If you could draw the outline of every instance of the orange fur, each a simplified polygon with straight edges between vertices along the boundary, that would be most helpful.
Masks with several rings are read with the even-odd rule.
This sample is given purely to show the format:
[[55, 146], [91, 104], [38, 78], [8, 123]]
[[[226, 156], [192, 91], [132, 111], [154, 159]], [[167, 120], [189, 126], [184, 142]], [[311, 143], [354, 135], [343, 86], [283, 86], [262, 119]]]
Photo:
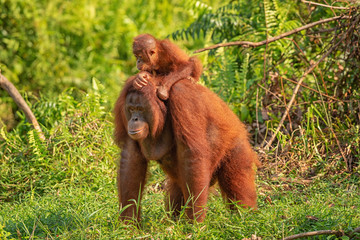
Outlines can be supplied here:
[[164, 100], [168, 99], [168, 93], [172, 86], [178, 81], [184, 79], [190, 79], [194, 82], [198, 81], [202, 73], [202, 65], [199, 59], [195, 57], [190, 57], [176, 45], [167, 39], [163, 40], [159, 40], [148, 34], [141, 34], [134, 39], [133, 50], [134, 55], [137, 56], [137, 66], [139, 70], [148, 72], [154, 76], [163, 78], [154, 78], [150, 79], [154, 85], [163, 87], [159, 91], [158, 96]]
[[[141, 141], [133, 141], [126, 134], [126, 119], [123, 113], [125, 106], [126, 95], [135, 91], [131, 86], [134, 78], [130, 78], [125, 85], [115, 106], [115, 140], [122, 149], [121, 163], [118, 172], [118, 182], [119, 198], [121, 205], [131, 204], [131, 199], [137, 199], [142, 192], [149, 160], [156, 160], [168, 176], [166, 187], [168, 194], [166, 202], [167, 208], [177, 215], [187, 201], [191, 207], [185, 210], [188, 217], [200, 221], [204, 219], [207, 199], [209, 192], [209, 187], [218, 181], [223, 196], [227, 201], [236, 203], [245, 207], [256, 208], [255, 167], [259, 164], [256, 153], [251, 148], [245, 126], [221, 99], [205, 87], [183, 80], [174, 85], [171, 91], [166, 112], [164, 103], [157, 98], [155, 87], [151, 84], [142, 88], [139, 92], [146, 103], [151, 102], [151, 112], [159, 119], [148, 125], [156, 125], [157, 130], [155, 135], [152, 135]], [[140, 218], [140, 214], [135, 211], [135, 206], [133, 205], [121, 213], [123, 218], [135, 217]]]

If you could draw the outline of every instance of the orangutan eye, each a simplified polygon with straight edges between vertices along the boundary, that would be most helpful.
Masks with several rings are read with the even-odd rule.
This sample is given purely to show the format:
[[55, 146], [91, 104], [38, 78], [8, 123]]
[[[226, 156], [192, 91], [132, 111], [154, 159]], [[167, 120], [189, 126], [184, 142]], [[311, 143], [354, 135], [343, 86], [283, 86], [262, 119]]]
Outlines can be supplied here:
[[135, 107], [131, 106], [130, 106], [127, 108], [128, 112], [133, 113], [135, 111]]

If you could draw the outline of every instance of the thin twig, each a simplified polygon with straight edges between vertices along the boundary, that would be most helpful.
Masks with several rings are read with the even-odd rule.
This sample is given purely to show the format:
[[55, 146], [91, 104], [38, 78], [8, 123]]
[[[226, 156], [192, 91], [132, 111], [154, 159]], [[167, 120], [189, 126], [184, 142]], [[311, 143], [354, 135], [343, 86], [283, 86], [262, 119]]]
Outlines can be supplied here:
[[[301, 86], [317, 93], [323, 96], [338, 102], [340, 102], [338, 101], [342, 102], [342, 100], [338, 99], [326, 94], [322, 93], [317, 90], [307, 86], [303, 84], [300, 84]], [[291, 79], [287, 78], [283, 76], [281, 77], [288, 81], [292, 82], [292, 83], [296, 84], [299, 83]]]
[[275, 139], [277, 134], [280, 130], [284, 122], [284, 121], [292, 106], [298, 91], [299, 91], [301, 85], [306, 76], [314, 70], [316, 66], [318, 66], [324, 59], [330, 55], [330, 53], [340, 45], [345, 38], [348, 32], [353, 28], [355, 23], [357, 23], [357, 21], [353, 21], [355, 22], [351, 25], [347, 31], [343, 33], [341, 39], [326, 52], [316, 63], [311, 65], [308, 69], [302, 76], [299, 80], [295, 88], [292, 96], [287, 106], [286, 107], [285, 112], [282, 117], [277, 128], [265, 147], [264, 148], [268, 150], [272, 143]]
[[326, 33], [335, 31], [337, 28], [338, 27], [332, 27], [334, 28], [324, 29], [320, 29], [312, 33], [316, 34], [325, 33]]
[[274, 93], [269, 90], [263, 86], [259, 84], [256, 85], [261, 88], [267, 92], [268, 93], [274, 96], [277, 100], [281, 102], [282, 100]]
[[291, 240], [299, 238], [314, 236], [321, 235], [331, 235], [342, 236], [344, 235], [343, 231], [327, 230], [323, 230], [319, 231], [315, 231], [303, 233], [298, 234], [287, 237], [286, 237], [282, 240]]
[[[286, 95], [283, 83], [283, 79], [284, 78], [280, 77], [281, 83], [282, 92], [283, 100], [286, 106], [287, 103], [286, 100]], [[292, 125], [292, 123], [290, 115], [288, 114], [289, 125], [290, 127], [290, 131], [293, 132]]]
[[4, 76], [2, 75], [0, 70], [0, 87], [7, 91], [12, 98], [20, 109], [24, 112], [25, 115], [27, 120], [31, 123], [34, 128], [38, 133], [41, 140], [45, 140], [45, 137], [33, 113], [30, 108], [21, 95], [14, 85]]
[[352, 237], [355, 233], [359, 233], [360, 231], [360, 227], [359, 227], [354, 230], [346, 233], [342, 230], [337, 230], [339, 231], [333, 230], [325, 230], [315, 231], [303, 233], [298, 234], [290, 236], [283, 238], [283, 240], [291, 240], [299, 238], [314, 236], [321, 235], [335, 235], [339, 237], [344, 235], [350, 237]]
[[[335, 138], [336, 141], [341, 154], [346, 164], [348, 170], [351, 171], [351, 168], [342, 148], [333, 128], [331, 123], [331, 119], [329, 118], [328, 117], [329, 125], [330, 129]], [[326, 94], [321, 93], [319, 88], [319, 91], [303, 85], [304, 84], [299, 84], [302, 86], [307, 88], [320, 94], [321, 102], [324, 104], [322, 96], [325, 96], [331, 99], [336, 100], [338, 99], [332, 97], [327, 94], [327, 91], [325, 83], [323, 78], [322, 73], [320, 69], [318, 69], [322, 80], [323, 86], [326, 92]], [[298, 45], [293, 39], [288, 39], [290, 40], [294, 43], [304, 56], [307, 62], [306, 56], [299, 46]], [[285, 77], [283, 78], [296, 84], [296, 82]], [[312, 73], [315, 79], [316, 79], [316, 75], [314, 72]], [[291, 119], [289, 119], [290, 125], [291, 128]], [[289, 38], [284, 38], [287, 39]]]
[[[320, 74], [326, 94], [321, 93], [321, 92], [306, 86], [302, 84], [300, 85], [302, 86], [318, 93], [321, 95], [325, 96], [334, 100], [338, 100], [328, 95], [327, 92], [326, 86], [324, 81], [323, 78], [321, 70], [317, 68], [319, 70]], [[295, 40], [290, 38], [284, 38], [284, 39], [292, 41], [298, 49], [301, 52], [305, 59], [308, 64], [309, 62], [307, 58], [306, 55], [302, 50]], [[288, 79], [285, 77], [284, 77], [285, 79], [290, 81], [296, 84], [297, 84], [297, 82], [290, 79]], [[314, 78], [316, 78], [316, 74], [314, 73], [313, 72]]]
[[258, 94], [259, 90], [257, 88], [256, 95], [256, 125], [258, 130], [258, 134], [262, 137], [263, 137], [262, 132], [261, 134], [260, 128], [258, 116], [259, 111], [258, 108], [258, 98], [259, 100]]
[[336, 9], [347, 10], [351, 8], [345, 7], [340, 7], [332, 6], [324, 4], [314, 2], [303, 0], [301, 1], [304, 3], [308, 3], [312, 5], [315, 5], [329, 8]]
[[317, 25], [329, 22], [340, 19], [344, 19], [349, 18], [346, 16], [338, 16], [326, 19], [325, 19], [308, 24], [298, 28], [292, 30], [274, 37], [258, 42], [243, 41], [239, 41], [224, 43], [217, 44], [204, 48], [194, 51], [194, 53], [199, 53], [205, 51], [214, 49], [222, 47], [234, 46], [241, 45], [244, 47], [256, 47], [264, 45], [278, 40], [299, 32], [313, 27]]

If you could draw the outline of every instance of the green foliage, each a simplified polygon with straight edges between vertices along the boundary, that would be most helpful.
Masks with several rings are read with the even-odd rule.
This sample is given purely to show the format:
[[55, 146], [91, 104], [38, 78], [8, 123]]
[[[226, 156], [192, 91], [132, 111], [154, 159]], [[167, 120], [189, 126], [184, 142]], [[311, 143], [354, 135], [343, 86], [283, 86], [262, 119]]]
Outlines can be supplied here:
[[[100, 80], [105, 87], [114, 91], [109, 92], [114, 100], [124, 81], [130, 76], [137, 72], [131, 46], [134, 37], [141, 33], [148, 32], [159, 38], [165, 38], [174, 29], [183, 27], [198, 15], [190, 8], [197, 3], [187, 6], [184, 0], [160, 1], [152, 0], [148, 1], [102, 0], [87, 1], [35, 0], [30, 2], [25, 0], [0, 0], [0, 70], [20, 91], [37, 96], [41, 95], [50, 96], [59, 94], [66, 88], [74, 87], [86, 91], [91, 88], [90, 80], [94, 77]], [[0, 118], [4, 123], [0, 122], [0, 127], [6, 124], [8, 129], [12, 129], [20, 120], [12, 113], [16, 111], [16, 106], [6, 92], [0, 90]], [[191, 47], [193, 43], [186, 43]], [[197, 44], [202, 42], [198, 39]]]
[[[215, 11], [210, 10], [201, 16], [187, 28], [177, 32], [176, 36], [183, 37], [188, 35], [195, 36], [202, 34], [209, 36], [214, 43], [227, 42], [240, 40], [244, 41], [257, 42], [266, 39], [266, 36], [270, 37], [292, 29], [300, 25], [299, 20], [291, 19], [296, 17], [297, 12], [293, 1], [233, 1], [221, 7]], [[264, 76], [264, 62], [263, 58], [265, 49], [261, 47], [253, 50], [236, 47], [228, 48], [210, 51], [206, 63], [211, 71], [205, 72], [204, 77], [205, 83], [229, 102], [235, 111], [240, 115], [241, 119], [251, 121], [255, 119], [255, 108], [257, 84], [261, 83]], [[284, 42], [280, 41], [269, 45], [267, 52], [267, 63], [278, 62], [279, 57], [283, 57], [280, 53], [289, 53], [287, 56], [291, 57], [289, 49], [291, 42]], [[251, 114], [247, 115], [250, 109]]]
[[[277, 136], [279, 145], [285, 154], [292, 154], [287, 151], [304, 138], [301, 129], [306, 129], [305, 138], [311, 138], [310, 145], [303, 147], [310, 152], [307, 156], [315, 156], [319, 159], [330, 159], [336, 163], [340, 155], [345, 165], [331, 164], [338, 166], [338, 170], [345, 168], [350, 171], [359, 172], [358, 147], [349, 143], [358, 137], [350, 130], [345, 135], [341, 129], [357, 129], [360, 124], [359, 117], [353, 114], [360, 101], [359, 88], [360, 53], [358, 49], [359, 35], [358, 4], [340, 4], [340, 6], [355, 7], [351, 10], [342, 12], [353, 20], [332, 21], [267, 44], [253, 48], [242, 46], [221, 47], [209, 51], [204, 58], [205, 71], [202, 78], [205, 84], [224, 99], [241, 119], [252, 125], [255, 132], [255, 145], [263, 145], [271, 137], [271, 130], [276, 128], [294, 91], [296, 83], [311, 65], [315, 63], [321, 56], [339, 41], [338, 36], [346, 32], [346, 41], [341, 42], [338, 48], [310, 74], [306, 77], [304, 84], [308, 88], [302, 88], [296, 97], [296, 101], [284, 123], [282, 130]], [[255, 1], [230, 1], [217, 9], [208, 8], [188, 27], [174, 33], [175, 37], [184, 38], [202, 36], [208, 41], [207, 45], [237, 41], [259, 42], [277, 36], [306, 24], [334, 16], [334, 11], [342, 11], [324, 7], [314, 6], [307, 8], [307, 4], [288, 0], [257, 0]], [[354, 31], [348, 31], [352, 23], [355, 27]], [[337, 5], [336, 1], [329, 1], [329, 5]]]
[[160, 38], [165, 37], [169, 31], [193, 19], [194, 14], [180, 5], [183, 1], [137, 1], [97, 0], [89, 2], [84, 0], [76, 1], [63, 1], [59, 0], [49, 1], [36, 0], [31, 2], [20, 0], [0, 0], [0, 24], [2, 28], [0, 32], [0, 67], [5, 75], [21, 89], [49, 93], [58, 93], [66, 87], [78, 87], [84, 89], [89, 88], [88, 80], [94, 77], [101, 79], [103, 84], [107, 87], [119, 89], [118, 85], [126, 79], [128, 75], [135, 72], [131, 48], [133, 37], [140, 33], [149, 32]]
[[29, 89], [34, 90], [45, 89], [52, 92], [56, 92], [66, 86], [72, 86], [85, 87], [84, 80], [95, 75], [100, 76], [105, 75], [104, 81], [109, 83], [109, 79], [116, 76], [107, 76], [106, 72], [117, 71], [121, 70], [116, 50], [119, 43], [119, 33], [129, 30], [128, 26], [118, 24], [123, 21], [120, 14], [115, 14], [115, 9], [119, 9], [120, 4], [113, 1], [98, 1], [88, 4], [84, 1], [67, 2], [61, 1], [39, 1], [29, 2], [18, 0], [13, 1], [1, 0], [1, 22], [4, 27], [1, 33], [1, 39], [0, 50], [5, 53], [0, 59], [4, 73], [15, 83], [22, 82]]
[[[169, 218], [163, 204], [164, 194], [162, 184], [166, 178], [157, 165], [151, 161], [146, 193], [142, 202], [142, 220], [140, 228], [125, 225], [118, 220], [118, 204], [116, 197], [115, 163], [119, 151], [112, 142], [113, 129], [110, 107], [113, 103], [123, 80], [136, 71], [131, 51], [132, 37], [146, 31], [162, 39], [178, 28], [172, 35], [175, 39], [185, 38], [192, 41], [176, 42], [193, 49], [202, 45], [203, 41], [208, 45], [239, 40], [255, 42], [262, 41], [311, 22], [341, 14], [342, 10], [311, 6], [299, 1], [282, 0], [230, 1], [217, 8], [212, 1], [181, 0], [168, 2], [156, 1], [140, 1], [136, 2], [107, 0], [103, 1], [46, 1], [0, 0], [0, 70], [20, 88], [45, 133], [46, 141], [42, 141], [26, 120], [23, 113], [17, 111], [18, 125], [9, 132], [5, 127], [0, 128], [0, 239], [108, 239], [131, 238], [172, 239], [238, 239], [249, 238], [254, 234], [265, 239], [278, 239], [297, 233], [318, 230], [343, 230], [347, 233], [360, 226], [359, 197], [360, 120], [358, 114], [360, 96], [359, 87], [359, 23], [347, 36], [346, 40], [322, 63], [316, 68], [313, 75], [308, 75], [283, 128], [278, 134], [276, 145], [264, 154], [259, 154], [263, 164], [258, 181], [259, 211], [249, 211], [242, 209], [230, 213], [218, 193], [210, 197], [208, 214], [204, 223], [191, 225], [183, 215], [179, 220]], [[308, 68], [339, 40], [335, 37], [347, 31], [357, 16], [358, 8], [344, 13], [353, 17], [351, 21], [330, 22], [254, 49], [236, 46], [212, 50], [202, 56], [204, 69], [202, 81], [225, 100], [233, 110], [250, 128], [255, 145], [261, 144], [278, 124], [298, 80]], [[12, 99], [0, 91], [0, 111], [7, 109], [4, 105], [12, 103]], [[342, 2], [326, 1], [334, 6], [349, 6]]]
[[[74, 184], [59, 189], [49, 190], [46, 194], [38, 195], [26, 194], [21, 202], [5, 203], [0, 205], [0, 224], [4, 225], [3, 230], [13, 238], [35, 238], [43, 239], [47, 238], [64, 239], [117, 239], [121, 238], [132, 239], [138, 238], [169, 239], [238, 239], [249, 238], [254, 234], [263, 239], [280, 239], [286, 236], [309, 231], [322, 230], [342, 230], [346, 233], [355, 229], [360, 223], [360, 210], [357, 206], [360, 200], [358, 178], [346, 176], [340, 185], [329, 180], [325, 181], [313, 181], [306, 183], [299, 183], [294, 179], [258, 181], [259, 187], [259, 211], [251, 211], [240, 208], [231, 212], [218, 194], [210, 196], [207, 215], [204, 223], [189, 223], [184, 217], [175, 220], [169, 217], [163, 202], [164, 196], [159, 180], [154, 185], [153, 180], [158, 179], [163, 179], [163, 175], [157, 166], [153, 165], [151, 169], [152, 174], [142, 204], [142, 221], [139, 228], [121, 223], [118, 218], [118, 203], [116, 199], [115, 178], [110, 182], [87, 184], [83, 182]], [[108, 178], [106, 170], [103, 175], [97, 177]]]
[[[46, 141], [40, 140], [36, 131], [30, 128], [25, 121], [17, 126], [12, 132], [7, 133], [4, 128], [1, 129], [0, 156], [0, 201], [7, 201], [18, 199], [29, 191], [38, 194], [46, 192], [50, 189], [54, 190], [72, 184], [94, 184], [94, 182], [101, 182], [112, 181], [109, 177], [113, 176], [115, 164], [113, 162], [114, 156], [117, 151], [112, 142], [112, 128], [110, 112], [105, 111], [106, 100], [103, 86], [93, 79], [93, 89], [87, 93], [82, 93], [80, 98], [76, 99], [72, 96], [73, 90], [69, 89], [56, 98], [51, 100], [44, 97], [41, 102], [34, 103], [35, 113], [39, 119], [46, 136]], [[98, 177], [106, 173], [107, 177]]]
[[5, 225], [4, 227], [0, 222], [0, 240], [5, 240], [9, 238], [7, 237], [11, 235], [12, 234], [8, 232], [4, 230]]

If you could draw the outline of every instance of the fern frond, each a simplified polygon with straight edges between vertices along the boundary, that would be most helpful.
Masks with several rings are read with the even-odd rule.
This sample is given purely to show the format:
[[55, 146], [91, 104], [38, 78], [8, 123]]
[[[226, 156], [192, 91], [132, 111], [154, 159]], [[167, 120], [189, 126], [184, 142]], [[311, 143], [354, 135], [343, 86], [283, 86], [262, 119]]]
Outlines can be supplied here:
[[248, 53], [247, 53], [241, 65], [239, 72], [239, 79], [242, 84], [241, 83], [242, 88], [241, 90], [243, 99], [245, 98], [247, 90], [247, 75], [248, 71], [249, 63], [250, 54]]
[[4, 125], [0, 130], [0, 134], [3, 139], [7, 142], [10, 140], [7, 138], [6, 130], [5, 132], [6, 127]]
[[179, 38], [186, 39], [188, 40], [190, 36], [194, 39], [199, 38], [201, 34], [206, 35], [206, 29], [204, 32], [204, 29], [208, 26], [209, 26], [210, 17], [212, 13], [212, 7], [200, 1], [196, 0], [185, 0], [184, 3], [185, 9], [186, 9], [194, 15], [198, 16], [198, 20], [191, 24], [188, 28], [175, 31], [171, 35], [174, 40], [176, 40]]
[[265, 18], [266, 30], [268, 34], [272, 34], [278, 25], [277, 18], [277, 13], [272, 8], [272, 2], [269, 0], [264, 0], [264, 8]]
[[236, 85], [237, 73], [236, 69], [238, 69], [238, 65], [236, 59], [237, 59], [236, 55], [231, 54], [227, 51], [222, 50], [213, 53], [216, 54], [211, 57], [211, 73], [204, 80], [207, 86], [208, 86], [215, 92], [220, 95], [220, 97], [224, 99], [228, 99], [231, 95], [232, 90], [234, 85]]
[[193, 12], [193, 15], [197, 15], [200, 16], [206, 13], [208, 13], [212, 11], [212, 7], [209, 5], [200, 1], [196, 0], [185, 0], [184, 3], [185, 9], [187, 9]]
[[28, 132], [28, 137], [29, 145], [31, 146], [32, 150], [32, 151], [37, 157], [41, 157], [41, 152], [39, 146], [40, 143], [41, 145], [41, 142], [36, 140], [34, 132], [34, 130], [33, 129]]

